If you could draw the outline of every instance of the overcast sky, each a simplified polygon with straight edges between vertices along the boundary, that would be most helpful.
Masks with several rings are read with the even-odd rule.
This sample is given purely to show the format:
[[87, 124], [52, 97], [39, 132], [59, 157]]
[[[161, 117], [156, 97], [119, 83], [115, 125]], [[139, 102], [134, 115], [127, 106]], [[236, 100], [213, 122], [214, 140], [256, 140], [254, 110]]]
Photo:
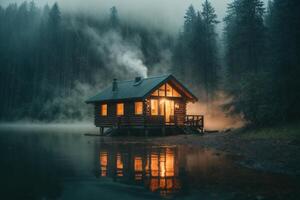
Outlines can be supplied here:
[[[58, 2], [61, 7], [62, 11], [83, 12], [88, 13], [92, 15], [107, 16], [110, 8], [115, 5], [118, 9], [121, 17], [129, 20], [148, 24], [152, 26], [162, 27], [164, 29], [173, 31], [177, 31], [182, 26], [184, 13], [190, 4], [193, 4], [196, 9], [201, 9], [201, 5], [205, 0], [35, 0], [36, 4], [43, 5], [47, 3], [51, 5], [54, 2]], [[228, 2], [229, 4], [233, 0], [210, 0], [215, 9], [220, 22], [225, 15]], [[25, 0], [0, 0], [2, 5], [6, 5], [10, 2], [22, 2]], [[266, 2], [268, 0], [263, 0]]]

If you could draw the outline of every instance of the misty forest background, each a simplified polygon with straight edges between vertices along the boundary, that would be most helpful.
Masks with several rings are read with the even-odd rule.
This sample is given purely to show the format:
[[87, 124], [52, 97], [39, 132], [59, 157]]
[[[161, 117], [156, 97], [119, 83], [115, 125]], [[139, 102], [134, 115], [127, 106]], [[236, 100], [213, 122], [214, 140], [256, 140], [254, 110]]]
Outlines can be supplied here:
[[224, 27], [222, 34], [217, 34], [216, 27], [219, 22], [210, 1], [205, 1], [201, 8], [195, 8], [191, 5], [185, 12], [184, 23], [176, 36], [156, 28], [132, 23], [121, 18], [116, 7], [112, 7], [106, 18], [99, 19], [82, 14], [62, 13], [57, 3], [50, 6], [39, 7], [33, 2], [27, 2], [0, 7], [0, 121], [30, 120], [48, 121], [71, 120], [84, 120], [91, 112], [84, 103], [85, 99], [111, 83], [112, 78], [130, 79], [138, 75], [142, 76], [172, 73], [195, 91], [202, 101], [209, 105], [220, 98], [220, 94], [227, 95], [222, 107], [227, 114], [239, 114], [250, 124], [257, 126], [275, 124], [279, 121], [295, 121], [300, 119], [300, 20], [300, 0], [272, 0], [265, 6], [261, 0], [234, 0], [228, 5], [226, 17], [223, 19]]

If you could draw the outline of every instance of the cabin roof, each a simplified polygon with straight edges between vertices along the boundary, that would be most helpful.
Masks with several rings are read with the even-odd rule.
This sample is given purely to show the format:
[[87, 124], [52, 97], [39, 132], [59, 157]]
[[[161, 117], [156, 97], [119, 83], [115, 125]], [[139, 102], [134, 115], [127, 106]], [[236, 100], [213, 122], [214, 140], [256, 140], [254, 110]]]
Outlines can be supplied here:
[[194, 95], [184, 86], [172, 75], [168, 74], [170, 75], [166, 75], [144, 78], [142, 78], [138, 83], [134, 81], [136, 80], [117, 81], [118, 89], [115, 91], [112, 90], [112, 84], [104, 89], [96, 95], [88, 99], [85, 103], [92, 103], [108, 101], [128, 100], [131, 99], [144, 99], [163, 84], [171, 80], [173, 81], [175, 85], [179, 86], [181, 93], [185, 94], [190, 101], [198, 101], [197, 97]]

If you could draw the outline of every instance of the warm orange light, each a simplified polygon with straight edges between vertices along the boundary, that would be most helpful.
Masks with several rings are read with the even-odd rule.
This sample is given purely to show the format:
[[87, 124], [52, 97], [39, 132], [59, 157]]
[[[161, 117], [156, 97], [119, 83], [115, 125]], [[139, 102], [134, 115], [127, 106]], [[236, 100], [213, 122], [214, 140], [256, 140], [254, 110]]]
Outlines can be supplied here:
[[156, 99], [151, 99], [150, 103], [151, 101], [151, 115], [158, 115], [158, 100]]
[[135, 114], [138, 115], [142, 115], [143, 113], [143, 102], [135, 102]]
[[151, 176], [156, 176], [160, 175], [158, 173], [159, 168], [158, 167], [159, 163], [158, 156], [157, 154], [151, 154], [151, 170], [150, 168], [151, 172]]
[[163, 115], [161, 116], [165, 115], [165, 104], [166, 100], [163, 98], [164, 99], [160, 99], [159, 102], [159, 111], [160, 115]]
[[137, 155], [134, 159], [134, 168], [135, 172], [141, 172], [143, 168], [142, 163], [142, 158], [138, 156]]
[[150, 186], [149, 184], [150, 188], [150, 189], [152, 192], [157, 190], [159, 187], [159, 185], [158, 178], [151, 178], [150, 181]]
[[153, 92], [152, 95], [153, 96], [158, 96], [158, 90], [157, 90]]
[[169, 178], [168, 180], [167, 178], [167, 189], [172, 189], [173, 187], [173, 180]]
[[173, 88], [168, 84], [166, 84], [166, 94], [168, 97], [172, 97], [173, 93]]
[[166, 179], [165, 178], [161, 178], [160, 181], [160, 188], [163, 189], [166, 187]]
[[159, 96], [165, 96], [165, 92], [166, 92], [165, 88], [165, 84], [161, 86], [158, 90], [159, 92]]
[[102, 104], [101, 107], [101, 116], [107, 116], [107, 104]]
[[165, 98], [161, 98], [160, 101], [160, 103], [165, 103], [166, 99]]
[[160, 177], [165, 177], [166, 167], [165, 163], [166, 165], [166, 158], [164, 153], [162, 153], [160, 154], [159, 163], [160, 173]]
[[166, 152], [166, 175], [167, 177], [174, 176], [174, 175], [175, 162], [174, 153], [171, 149], [167, 149]]
[[120, 153], [117, 153], [117, 176], [123, 176], [123, 163], [122, 158]]
[[119, 117], [120, 116], [124, 115], [124, 103], [118, 103], [117, 106], [116, 111], [118, 112], [116, 113]]
[[107, 152], [100, 152], [100, 162], [101, 172], [101, 176], [107, 176], [107, 168], [108, 160], [108, 156]]
[[173, 97], [181, 97], [181, 96], [174, 88], [173, 93]]
[[181, 95], [169, 84], [165, 84], [161, 86], [158, 90], [154, 91], [151, 95], [154, 96], [158, 96], [165, 97], [163, 96], [172, 97], [181, 97]]

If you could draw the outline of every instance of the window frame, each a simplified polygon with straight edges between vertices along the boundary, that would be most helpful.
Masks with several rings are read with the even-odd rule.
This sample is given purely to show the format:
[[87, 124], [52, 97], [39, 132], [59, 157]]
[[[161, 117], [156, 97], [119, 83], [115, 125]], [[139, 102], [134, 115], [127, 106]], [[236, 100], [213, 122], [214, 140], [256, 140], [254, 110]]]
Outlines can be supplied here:
[[[171, 84], [167, 82], [162, 85], [157, 89], [153, 92], [152, 92], [151, 96], [156, 97], [165, 97], [178, 98], [182, 98], [182, 96], [180, 92], [178, 92], [178, 90]], [[168, 91], [169, 88], [169, 93]]]
[[[108, 115], [108, 106], [105, 102], [105, 104], [101, 104], [101, 109], [100, 113], [102, 117], [107, 117]], [[104, 109], [102, 108], [106, 107], [105, 111], [106, 110], [105, 114], [104, 112]]]
[[[125, 107], [124, 103], [117, 103], [116, 106], [116, 116], [124, 116], [124, 113]], [[123, 107], [122, 108], [122, 113], [119, 113], [119, 106]]]
[[159, 104], [158, 107], [158, 115], [163, 116], [165, 116], [165, 99], [164, 98], [160, 98], [158, 104]]
[[[153, 116], [158, 116], [159, 114], [159, 100], [157, 99], [151, 99], [150, 102], [150, 115]], [[156, 111], [154, 115], [153, 112], [152, 109], [153, 111], [152, 107], [153, 109], [152, 102], [153, 102], [156, 101], [156, 109], [155, 107]]]
[[[138, 101], [134, 102], [134, 111], [135, 115], [143, 115], [143, 110], [144, 106], [142, 101]], [[141, 112], [137, 113], [137, 104], [141, 104]]]

